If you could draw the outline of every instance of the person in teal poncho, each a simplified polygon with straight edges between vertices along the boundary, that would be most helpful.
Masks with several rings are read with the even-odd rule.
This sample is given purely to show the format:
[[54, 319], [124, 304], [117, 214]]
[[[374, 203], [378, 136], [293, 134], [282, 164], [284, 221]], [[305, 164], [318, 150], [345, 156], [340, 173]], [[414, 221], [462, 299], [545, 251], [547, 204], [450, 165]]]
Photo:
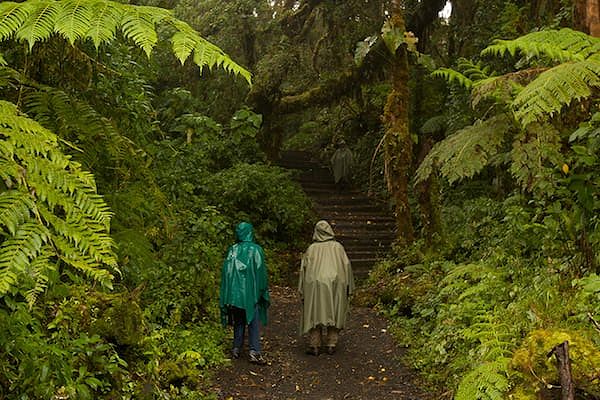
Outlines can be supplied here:
[[237, 242], [229, 248], [222, 267], [220, 293], [220, 301], [221, 317], [223, 325], [232, 324], [234, 329], [234, 336], [232, 354], [232, 358], [239, 358], [244, 340], [245, 328], [248, 327], [249, 355], [250, 362], [257, 364], [266, 364], [261, 352], [259, 325], [259, 319], [263, 325], [267, 325], [267, 310], [270, 304], [267, 272], [264, 253], [260, 245], [254, 242], [253, 226], [247, 222], [240, 222], [236, 228], [236, 236]]

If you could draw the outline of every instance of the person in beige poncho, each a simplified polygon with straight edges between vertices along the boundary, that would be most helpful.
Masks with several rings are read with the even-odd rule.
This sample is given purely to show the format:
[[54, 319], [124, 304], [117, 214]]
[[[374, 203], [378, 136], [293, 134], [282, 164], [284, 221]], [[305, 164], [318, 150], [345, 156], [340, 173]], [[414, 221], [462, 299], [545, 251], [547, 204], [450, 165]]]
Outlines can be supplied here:
[[326, 346], [327, 352], [333, 355], [338, 341], [339, 332], [345, 325], [349, 302], [349, 297], [354, 290], [354, 279], [349, 259], [342, 244], [336, 241], [331, 226], [327, 221], [321, 220], [315, 226], [312, 243], [302, 257], [299, 281], [299, 292], [302, 298], [303, 307], [301, 316], [300, 335], [308, 334], [309, 346], [307, 350], [308, 354], [318, 355], [322, 345]]

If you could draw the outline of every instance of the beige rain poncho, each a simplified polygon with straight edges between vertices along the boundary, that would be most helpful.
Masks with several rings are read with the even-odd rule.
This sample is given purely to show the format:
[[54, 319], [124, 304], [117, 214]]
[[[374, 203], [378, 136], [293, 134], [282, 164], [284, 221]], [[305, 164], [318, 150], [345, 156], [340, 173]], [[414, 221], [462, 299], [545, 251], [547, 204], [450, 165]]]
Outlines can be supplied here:
[[335, 151], [330, 161], [332, 170], [334, 177], [334, 181], [336, 184], [343, 179], [347, 181], [350, 179], [351, 170], [354, 162], [352, 151], [345, 144], [345, 142], [341, 142], [341, 146]]
[[349, 296], [354, 290], [354, 281], [349, 259], [343, 246], [335, 240], [333, 231], [328, 222], [322, 220], [316, 224], [313, 236], [313, 242], [302, 257], [299, 281], [299, 291], [303, 301], [303, 307], [300, 328], [300, 334], [304, 334], [318, 325], [331, 326], [342, 329], [345, 325], [348, 308]]

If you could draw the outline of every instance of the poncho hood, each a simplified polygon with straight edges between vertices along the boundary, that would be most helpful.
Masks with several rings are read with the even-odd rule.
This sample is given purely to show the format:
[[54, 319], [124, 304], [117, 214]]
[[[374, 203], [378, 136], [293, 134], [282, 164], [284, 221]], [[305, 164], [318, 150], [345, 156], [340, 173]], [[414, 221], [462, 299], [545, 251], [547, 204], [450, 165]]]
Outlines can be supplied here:
[[313, 235], [313, 241], [320, 242], [328, 241], [330, 240], [334, 240], [335, 236], [332, 228], [328, 222], [324, 220], [320, 220], [322, 221], [318, 221], [315, 227]]
[[236, 230], [236, 238], [237, 242], [254, 242], [253, 224], [246, 222], [242, 222], [237, 225]]

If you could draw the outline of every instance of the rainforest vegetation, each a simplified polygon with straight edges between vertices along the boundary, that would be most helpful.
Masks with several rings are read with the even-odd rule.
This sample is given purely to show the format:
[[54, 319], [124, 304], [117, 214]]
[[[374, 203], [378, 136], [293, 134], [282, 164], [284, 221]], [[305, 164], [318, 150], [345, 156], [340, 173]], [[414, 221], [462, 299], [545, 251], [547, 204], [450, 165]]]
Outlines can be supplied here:
[[568, 340], [575, 398], [600, 399], [600, 9], [594, 0], [260, 0], [26, 0], [0, 2], [0, 399], [210, 399], [211, 374], [227, 361], [226, 331], [219, 325], [217, 282], [224, 252], [234, 239], [233, 228], [241, 219], [252, 221], [267, 257], [271, 283], [284, 283], [309, 235], [315, 216], [293, 173], [276, 165], [284, 150], [306, 150], [326, 161], [337, 139], [344, 138], [356, 154], [355, 183], [395, 214], [397, 239], [386, 260], [376, 265], [357, 299], [387, 316], [397, 340], [409, 348], [405, 360], [437, 399], [559, 399], [560, 383], [552, 348]]

